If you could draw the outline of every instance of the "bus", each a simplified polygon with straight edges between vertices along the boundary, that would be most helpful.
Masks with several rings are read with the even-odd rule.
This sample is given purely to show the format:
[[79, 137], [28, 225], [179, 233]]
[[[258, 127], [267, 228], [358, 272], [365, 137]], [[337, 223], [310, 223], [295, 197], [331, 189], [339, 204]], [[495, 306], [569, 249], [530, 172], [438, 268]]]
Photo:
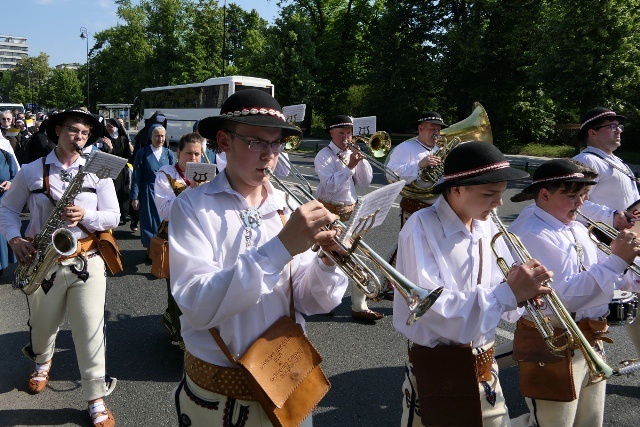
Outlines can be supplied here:
[[167, 141], [177, 143], [182, 135], [193, 131], [194, 122], [207, 117], [219, 115], [222, 104], [229, 96], [238, 91], [249, 89], [260, 89], [274, 96], [274, 88], [269, 80], [260, 78], [241, 76], [212, 77], [201, 83], [167, 86], [142, 89], [137, 101], [139, 105], [139, 115], [141, 119], [138, 124], [138, 130], [144, 126], [143, 120], [149, 119], [156, 111], [161, 111], [167, 119]]

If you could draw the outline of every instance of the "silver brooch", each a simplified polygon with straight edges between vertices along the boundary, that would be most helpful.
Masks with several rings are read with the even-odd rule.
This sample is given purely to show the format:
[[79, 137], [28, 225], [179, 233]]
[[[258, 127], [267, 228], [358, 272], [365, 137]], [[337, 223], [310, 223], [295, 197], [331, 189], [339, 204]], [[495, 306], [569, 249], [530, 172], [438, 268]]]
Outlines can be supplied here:
[[240, 217], [243, 223], [245, 228], [244, 232], [245, 238], [245, 243], [247, 248], [252, 246], [251, 241], [251, 229], [261, 226], [261, 217], [256, 206], [240, 211]]

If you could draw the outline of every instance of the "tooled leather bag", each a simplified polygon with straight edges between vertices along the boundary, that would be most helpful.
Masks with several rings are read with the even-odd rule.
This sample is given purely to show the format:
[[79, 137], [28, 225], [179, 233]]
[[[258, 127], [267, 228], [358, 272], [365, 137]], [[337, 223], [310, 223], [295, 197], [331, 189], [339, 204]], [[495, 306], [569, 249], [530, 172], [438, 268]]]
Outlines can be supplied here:
[[291, 302], [291, 316], [283, 316], [270, 326], [249, 348], [237, 361], [231, 354], [215, 328], [211, 328], [210, 332], [229, 360], [244, 373], [253, 390], [254, 394], [272, 423], [275, 427], [297, 427], [304, 421], [330, 389], [330, 384], [319, 364], [322, 358], [303, 332], [302, 327], [293, 320], [293, 303]]

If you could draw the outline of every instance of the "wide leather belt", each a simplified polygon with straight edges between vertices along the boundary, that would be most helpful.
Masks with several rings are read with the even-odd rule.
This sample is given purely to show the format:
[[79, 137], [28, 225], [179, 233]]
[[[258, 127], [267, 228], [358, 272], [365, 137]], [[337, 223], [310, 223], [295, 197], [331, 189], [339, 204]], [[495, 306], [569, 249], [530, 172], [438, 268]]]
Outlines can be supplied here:
[[[608, 333], [608, 325], [606, 319], [600, 318], [595, 319], [585, 318], [577, 323], [577, 325], [589, 343], [593, 346], [599, 340], [610, 343], [614, 343], [612, 339], [604, 335], [604, 334]], [[517, 328], [536, 328], [534, 323], [524, 317], [521, 317], [517, 324]], [[554, 326], [554, 336], [558, 336], [562, 334], [562, 329]], [[579, 345], [575, 342], [572, 347], [574, 349], [578, 349]]]
[[[492, 378], [492, 374], [491, 367], [495, 359], [495, 346], [492, 346], [485, 351], [481, 353], [474, 355], [475, 359], [475, 363], [476, 377], [478, 382], [485, 381], [490, 381]], [[418, 344], [413, 343], [412, 348], [423, 347]]]
[[82, 253], [85, 254], [98, 249], [98, 245], [96, 240], [89, 236], [78, 240], [78, 246], [76, 252], [68, 256], [62, 256], [58, 258], [58, 262], [75, 257]]
[[320, 200], [324, 207], [332, 213], [340, 216], [340, 220], [344, 222], [348, 220], [355, 207], [355, 203], [348, 205], [345, 204], [341, 205], [333, 204]]
[[186, 373], [193, 382], [200, 387], [208, 391], [218, 394], [242, 400], [253, 401], [257, 400], [253, 393], [250, 385], [245, 376], [239, 369], [219, 366], [209, 363], [198, 358], [186, 350], [184, 360]]
[[420, 200], [404, 197], [403, 196], [400, 202], [400, 207], [402, 211], [412, 214], [421, 209], [431, 206], [431, 204], [424, 202]]

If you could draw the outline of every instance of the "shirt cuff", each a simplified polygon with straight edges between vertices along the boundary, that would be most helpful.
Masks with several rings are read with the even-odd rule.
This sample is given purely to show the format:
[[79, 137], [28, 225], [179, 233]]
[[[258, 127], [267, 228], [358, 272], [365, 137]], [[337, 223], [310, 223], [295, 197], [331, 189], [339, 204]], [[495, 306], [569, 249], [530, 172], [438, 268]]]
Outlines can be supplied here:
[[493, 289], [493, 293], [500, 304], [504, 307], [504, 311], [509, 311], [517, 309], [518, 305], [517, 301], [513, 292], [507, 282], [503, 281], [497, 286]]
[[291, 262], [293, 258], [279, 238], [276, 236], [267, 242], [258, 249], [258, 253], [271, 261], [277, 271], [283, 270], [287, 263]]
[[629, 266], [629, 264], [621, 258], [615, 254], [611, 254], [605, 261], [605, 266], [611, 270], [618, 274], [623, 274]]

